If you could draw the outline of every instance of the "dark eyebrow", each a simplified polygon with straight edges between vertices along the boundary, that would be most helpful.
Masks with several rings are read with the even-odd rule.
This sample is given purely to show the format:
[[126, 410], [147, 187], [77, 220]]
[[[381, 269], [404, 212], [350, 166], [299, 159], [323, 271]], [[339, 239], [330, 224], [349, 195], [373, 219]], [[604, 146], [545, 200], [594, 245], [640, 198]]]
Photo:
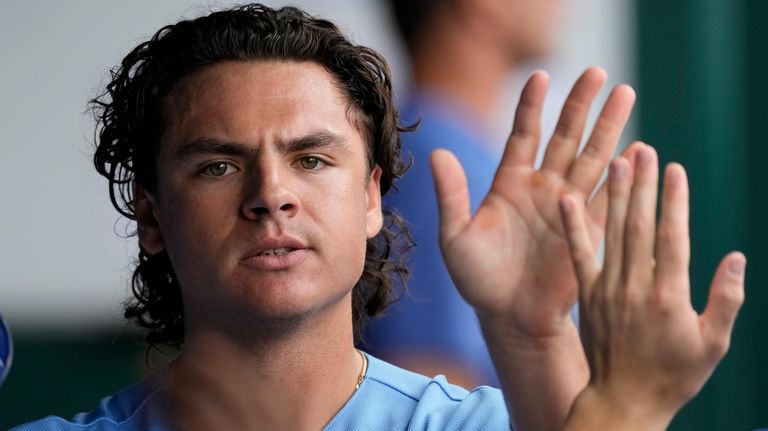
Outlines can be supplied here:
[[[177, 159], [181, 161], [200, 155], [210, 155], [214, 154], [238, 157], [246, 157], [256, 151], [254, 148], [238, 143], [213, 139], [199, 139], [183, 144], [178, 150], [176, 154]], [[278, 143], [277, 145], [280, 151], [284, 153], [291, 153], [309, 150], [335, 148], [344, 150], [348, 150], [347, 141], [342, 135], [327, 131], [317, 131], [310, 134]]]
[[217, 154], [233, 156], [244, 156], [250, 153], [252, 150], [246, 146], [241, 144], [213, 139], [200, 139], [183, 144], [176, 153], [178, 160], [184, 160], [199, 155], [206, 155]]
[[290, 153], [316, 149], [327, 149], [334, 148], [348, 150], [346, 139], [341, 135], [327, 131], [317, 131], [304, 136], [288, 140], [280, 145], [283, 152]]

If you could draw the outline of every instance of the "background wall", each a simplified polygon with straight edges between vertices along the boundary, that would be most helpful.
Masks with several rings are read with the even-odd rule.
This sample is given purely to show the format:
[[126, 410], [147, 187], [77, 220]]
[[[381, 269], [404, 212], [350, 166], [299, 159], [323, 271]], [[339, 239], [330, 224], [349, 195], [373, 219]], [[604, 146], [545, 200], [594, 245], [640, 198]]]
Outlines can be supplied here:
[[645, 0], [637, 2], [639, 103], [637, 110], [640, 136], [657, 146], [663, 162], [678, 161], [687, 167], [691, 183], [692, 293], [696, 310], [702, 310], [714, 269], [721, 258], [732, 249], [742, 250], [747, 254], [746, 303], [736, 324], [731, 350], [700, 395], [682, 411], [673, 424], [672, 429], [745, 430], [768, 425], [768, 343], [768, 321], [765, 317], [768, 304], [768, 251], [765, 246], [768, 235], [765, 219], [768, 209], [768, 141], [764, 130], [768, 115], [765, 102], [768, 97], [768, 3], [762, 0], [736, 0], [725, 2], [717, 0], [678, 1]]

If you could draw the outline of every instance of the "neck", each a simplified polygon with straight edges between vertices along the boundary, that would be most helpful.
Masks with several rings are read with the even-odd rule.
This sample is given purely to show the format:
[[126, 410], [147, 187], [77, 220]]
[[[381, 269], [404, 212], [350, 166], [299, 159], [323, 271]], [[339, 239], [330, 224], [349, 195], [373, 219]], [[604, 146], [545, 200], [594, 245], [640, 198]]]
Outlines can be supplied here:
[[239, 340], [229, 334], [205, 325], [198, 325], [188, 331], [187, 342], [181, 355], [171, 368], [173, 383], [171, 399], [179, 414], [173, 416], [180, 429], [274, 429], [317, 430], [327, 424], [354, 393], [363, 364], [362, 358], [354, 348], [352, 332], [351, 308], [347, 307], [345, 312], [317, 316], [281, 335], [255, 336], [256, 340]]
[[412, 63], [413, 78], [418, 86], [449, 95], [476, 113], [480, 118], [490, 122], [497, 107], [506, 79], [513, 71], [512, 53], [504, 52], [499, 43], [464, 34], [455, 29], [444, 31], [427, 31], [413, 48]]

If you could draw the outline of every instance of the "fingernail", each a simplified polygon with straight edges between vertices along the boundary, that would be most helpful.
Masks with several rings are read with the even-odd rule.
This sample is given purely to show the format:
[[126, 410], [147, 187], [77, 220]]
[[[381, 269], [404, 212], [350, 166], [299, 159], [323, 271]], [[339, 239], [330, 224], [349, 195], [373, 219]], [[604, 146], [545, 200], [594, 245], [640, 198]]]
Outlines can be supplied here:
[[675, 168], [671, 165], [668, 169], [667, 174], [667, 180], [666, 180], [669, 185], [676, 185], [680, 182], [680, 178], [681, 178], [679, 170]]
[[742, 278], [744, 275], [746, 262], [742, 257], [737, 259], [732, 259], [728, 266], [728, 270], [731, 275], [738, 278]]
[[638, 164], [642, 166], [647, 165], [651, 162], [652, 158], [650, 151], [646, 148], [642, 148], [644, 149], [640, 149], [637, 153], [637, 158]]

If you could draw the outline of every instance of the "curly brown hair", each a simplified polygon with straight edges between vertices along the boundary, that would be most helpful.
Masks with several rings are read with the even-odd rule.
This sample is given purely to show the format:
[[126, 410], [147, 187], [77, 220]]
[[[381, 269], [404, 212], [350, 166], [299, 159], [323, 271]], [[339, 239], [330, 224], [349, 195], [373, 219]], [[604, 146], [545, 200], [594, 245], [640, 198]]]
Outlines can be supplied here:
[[[398, 125], [398, 113], [394, 106], [389, 67], [382, 56], [373, 50], [351, 43], [336, 25], [326, 20], [314, 17], [294, 7], [274, 9], [258, 4], [249, 4], [163, 27], [148, 40], [135, 47], [111, 73], [111, 80], [102, 94], [90, 101], [97, 123], [94, 162], [97, 171], [109, 181], [110, 200], [119, 213], [131, 220], [136, 220], [132, 188], [134, 181], [153, 193], [157, 186], [157, 161], [161, 136], [167, 123], [165, 102], [174, 87], [184, 78], [210, 65], [225, 61], [253, 61], [276, 60], [314, 62], [324, 67], [335, 79], [338, 86], [349, 99], [352, 116], [367, 143], [368, 169], [378, 165], [382, 170], [380, 190], [383, 197], [407, 168], [401, 157], [400, 132], [413, 129]], [[132, 280], [133, 297], [126, 302], [124, 315], [149, 331], [145, 340], [150, 346], [164, 344], [179, 347], [184, 341], [184, 323], [181, 290], [166, 251], [151, 255], [140, 248]], [[389, 209], [384, 209], [384, 227], [380, 234], [368, 241], [363, 275], [354, 288], [352, 304], [355, 339], [359, 340], [368, 316], [380, 314], [395, 297], [396, 285], [404, 286], [408, 271], [402, 261], [402, 254], [412, 243], [402, 219]]]

